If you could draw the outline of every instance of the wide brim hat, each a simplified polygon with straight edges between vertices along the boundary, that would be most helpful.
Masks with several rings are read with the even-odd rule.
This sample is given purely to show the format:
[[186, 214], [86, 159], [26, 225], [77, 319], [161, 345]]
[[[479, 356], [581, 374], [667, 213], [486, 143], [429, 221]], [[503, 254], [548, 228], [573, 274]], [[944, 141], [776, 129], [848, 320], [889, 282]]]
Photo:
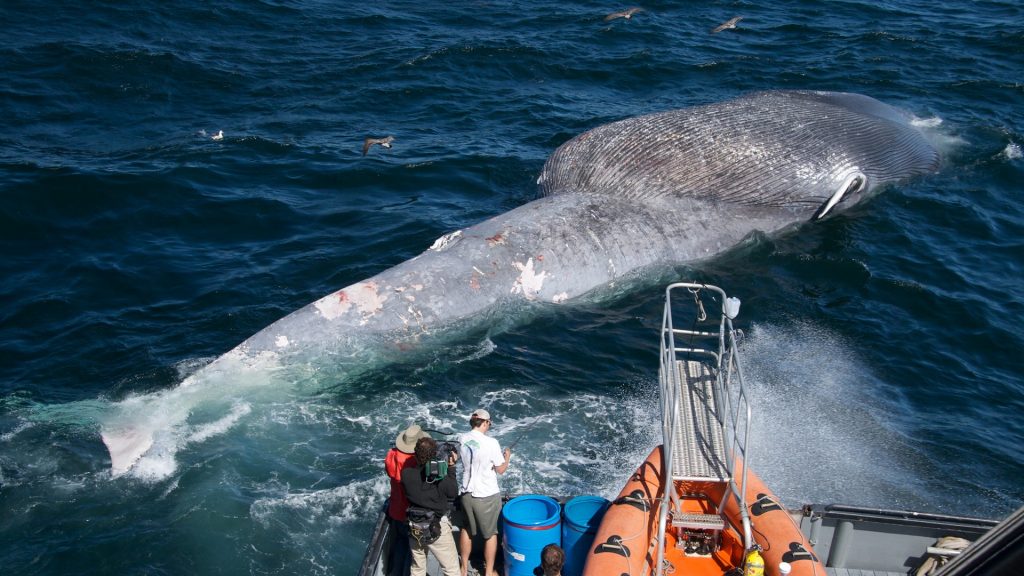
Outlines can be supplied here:
[[417, 424], [412, 424], [397, 436], [395, 442], [395, 447], [402, 452], [409, 454], [414, 453], [417, 441], [421, 438], [429, 438], [430, 436], [427, 432], [423, 431], [421, 427]]

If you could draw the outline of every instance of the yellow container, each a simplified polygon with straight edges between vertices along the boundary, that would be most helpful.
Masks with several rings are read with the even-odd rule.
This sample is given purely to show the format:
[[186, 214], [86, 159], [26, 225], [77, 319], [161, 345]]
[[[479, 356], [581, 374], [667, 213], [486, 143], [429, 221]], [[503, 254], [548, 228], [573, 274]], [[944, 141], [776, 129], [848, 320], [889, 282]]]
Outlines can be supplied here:
[[745, 559], [743, 576], [764, 576], [765, 565], [764, 560], [759, 551], [759, 547], [754, 545], [748, 553]]

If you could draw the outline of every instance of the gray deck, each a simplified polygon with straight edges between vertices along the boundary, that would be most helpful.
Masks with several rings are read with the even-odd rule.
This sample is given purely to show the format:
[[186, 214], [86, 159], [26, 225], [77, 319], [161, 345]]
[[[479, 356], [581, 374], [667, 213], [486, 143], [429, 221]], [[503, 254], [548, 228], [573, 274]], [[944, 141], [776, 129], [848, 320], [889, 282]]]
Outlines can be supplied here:
[[676, 362], [681, 387], [678, 420], [679, 424], [673, 432], [672, 476], [674, 480], [689, 480], [722, 482], [730, 480], [728, 470], [725, 464], [725, 443], [723, 439], [722, 424], [716, 409], [719, 403], [715, 393], [715, 376], [710, 366], [693, 360]]
[[848, 568], [825, 568], [825, 572], [830, 576], [906, 576], [906, 572], [881, 572], [877, 570], [852, 570]]

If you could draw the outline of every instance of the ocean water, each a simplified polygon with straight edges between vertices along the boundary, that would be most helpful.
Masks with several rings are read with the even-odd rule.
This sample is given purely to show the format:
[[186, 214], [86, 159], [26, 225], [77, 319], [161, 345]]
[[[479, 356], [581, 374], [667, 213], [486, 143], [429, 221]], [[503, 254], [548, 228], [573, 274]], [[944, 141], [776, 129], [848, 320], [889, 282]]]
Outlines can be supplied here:
[[[303, 367], [319, 386], [288, 386], [288, 377], [255, 368], [206, 388], [199, 404], [179, 382], [276, 319], [322, 296], [417, 255], [438, 237], [533, 200], [542, 162], [558, 145], [584, 130], [629, 116], [718, 101], [758, 89], [806, 89], [860, 92], [911, 111], [944, 153], [940, 173], [895, 187], [851, 211], [679, 272], [681, 279], [715, 283], [742, 299], [745, 367], [755, 400], [754, 466], [788, 504], [837, 502], [1001, 518], [1024, 503], [1024, 161], [1024, 6], [1014, 1], [650, 2], [631, 20], [604, 21], [604, 15], [627, 6], [600, 2], [493, 1], [352, 3], [285, 1], [39, 3], [11, 0], [0, 3], [0, 115], [0, 570], [5, 574], [355, 574], [387, 487], [381, 460], [398, 432], [413, 420], [436, 430], [463, 430], [472, 408], [487, 406], [503, 444], [521, 438], [503, 489], [611, 496], [658, 439], [657, 349], [663, 287], [646, 286], [607, 304], [567, 307], [502, 334], [469, 337], [413, 363], [377, 367], [354, 379], [338, 379], [323, 357]], [[132, 407], [161, 434], [140, 465], [116, 477], [99, 432], [114, 407]], [[365, 136], [395, 135], [394, 148], [361, 150]], [[743, 15], [736, 29], [709, 35], [713, 26]]]

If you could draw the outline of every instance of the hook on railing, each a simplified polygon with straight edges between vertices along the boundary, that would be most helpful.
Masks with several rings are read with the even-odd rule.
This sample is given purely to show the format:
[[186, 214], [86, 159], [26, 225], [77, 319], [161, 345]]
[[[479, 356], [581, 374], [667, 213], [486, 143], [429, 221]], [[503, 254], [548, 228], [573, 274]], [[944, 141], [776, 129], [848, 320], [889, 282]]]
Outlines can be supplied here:
[[707, 320], [707, 315], [700, 297], [700, 288], [687, 288], [688, 291], [693, 295], [695, 304], [698, 310], [697, 322], [703, 322]]

